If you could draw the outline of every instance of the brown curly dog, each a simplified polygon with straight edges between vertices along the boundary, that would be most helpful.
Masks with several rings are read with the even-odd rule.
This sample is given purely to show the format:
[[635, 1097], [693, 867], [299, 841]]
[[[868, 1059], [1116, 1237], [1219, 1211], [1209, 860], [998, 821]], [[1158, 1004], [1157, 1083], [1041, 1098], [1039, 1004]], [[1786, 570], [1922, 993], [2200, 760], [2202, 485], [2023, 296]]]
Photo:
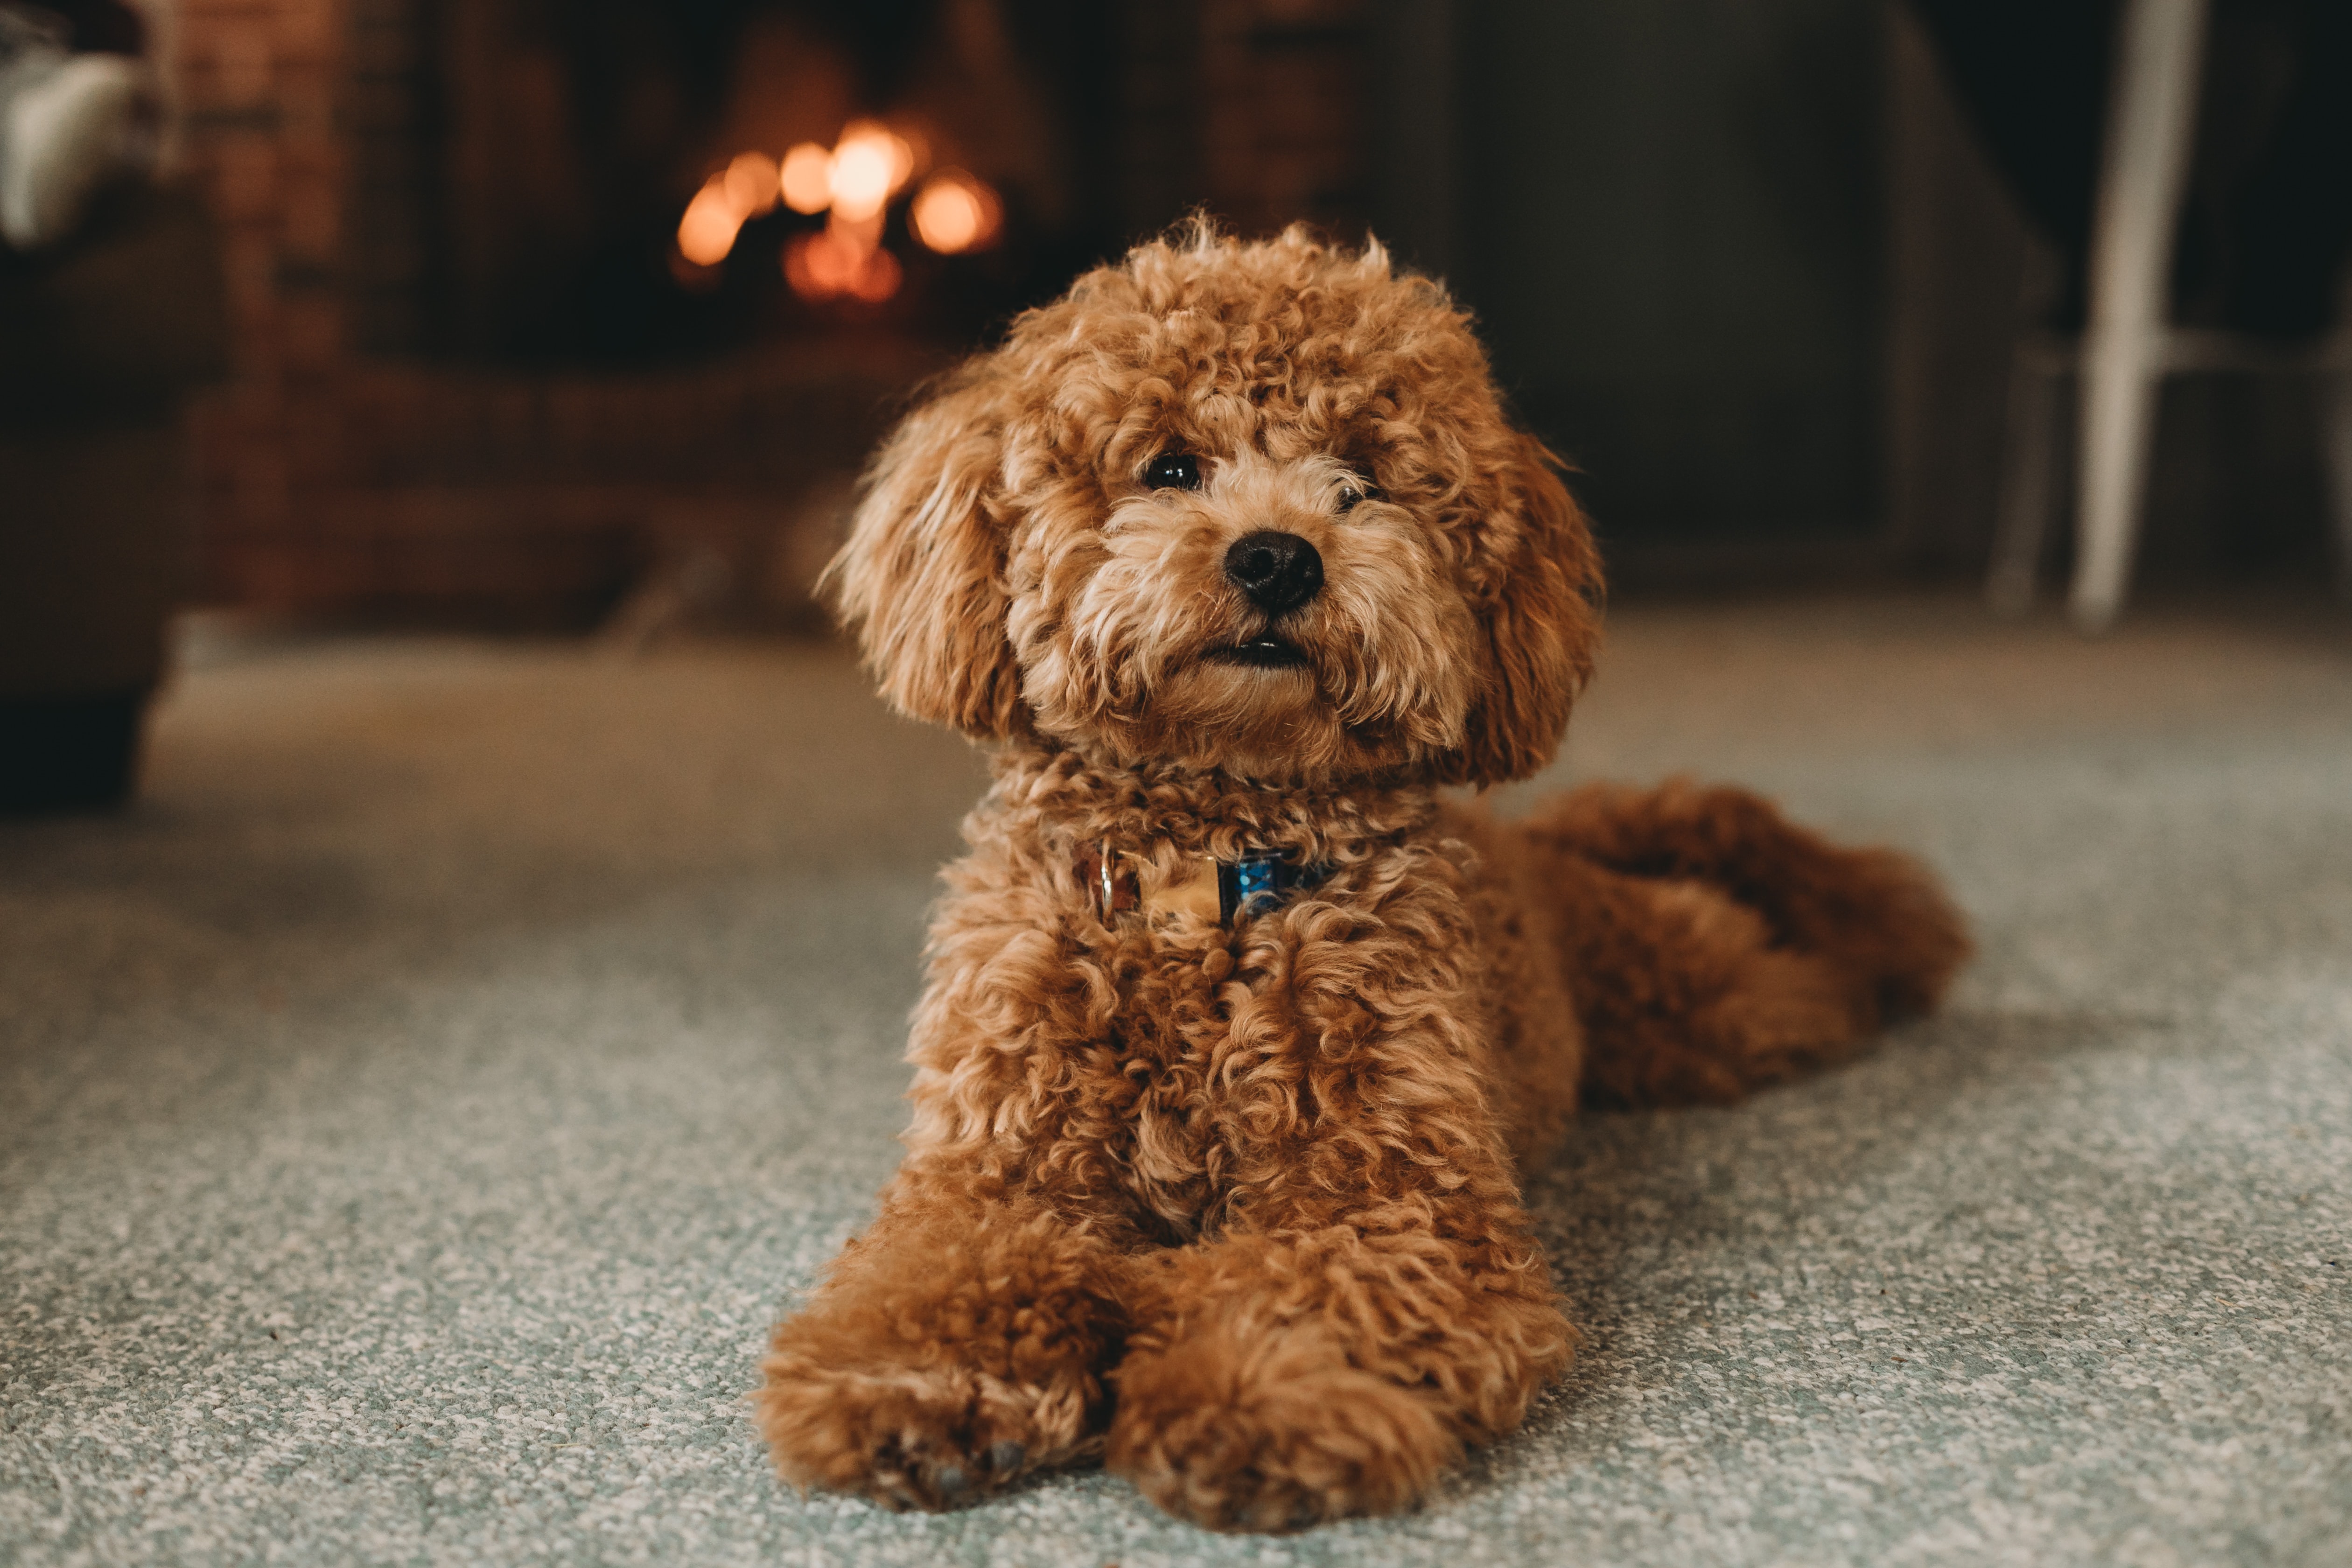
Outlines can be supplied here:
[[1507, 420], [1468, 321], [1438, 284], [1301, 234], [1245, 245], [1201, 226], [1090, 274], [938, 386], [880, 451], [833, 582], [888, 700], [990, 743], [995, 770], [931, 927], [905, 1160], [875, 1219], [772, 1341], [758, 1415], [785, 1479], [926, 1508], [976, 1500], [1030, 1473], [1099, 1456], [1165, 1508], [1212, 1528], [1286, 1529], [1412, 1503], [1463, 1448], [1508, 1434], [1574, 1347], [1518, 1191], [1581, 1103], [1719, 1101], [1852, 1051], [1892, 1013], [1932, 1005], [1968, 951], [1961, 921], [1925, 871], [1889, 851], [1835, 848], [1736, 789], [1583, 789], [1507, 825], [1439, 790], [1522, 778], [1550, 761], [1596, 651], [1600, 564], [1551, 455]]

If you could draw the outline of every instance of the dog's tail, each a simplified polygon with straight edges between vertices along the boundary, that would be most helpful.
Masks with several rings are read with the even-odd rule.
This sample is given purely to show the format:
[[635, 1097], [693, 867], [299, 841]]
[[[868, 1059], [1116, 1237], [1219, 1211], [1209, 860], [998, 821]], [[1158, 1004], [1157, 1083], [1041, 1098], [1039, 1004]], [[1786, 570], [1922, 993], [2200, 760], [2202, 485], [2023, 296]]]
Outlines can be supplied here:
[[1788, 821], [1769, 801], [1746, 791], [1675, 781], [1652, 790], [1598, 784], [1551, 798], [1517, 827], [1563, 900], [1556, 916], [1561, 958], [1586, 1037], [1581, 1098], [1597, 1105], [1730, 1100], [1759, 1086], [1852, 1054], [1888, 1019], [1932, 1008], [1972, 951], [1963, 918], [1927, 869], [1891, 849], [1841, 847]]

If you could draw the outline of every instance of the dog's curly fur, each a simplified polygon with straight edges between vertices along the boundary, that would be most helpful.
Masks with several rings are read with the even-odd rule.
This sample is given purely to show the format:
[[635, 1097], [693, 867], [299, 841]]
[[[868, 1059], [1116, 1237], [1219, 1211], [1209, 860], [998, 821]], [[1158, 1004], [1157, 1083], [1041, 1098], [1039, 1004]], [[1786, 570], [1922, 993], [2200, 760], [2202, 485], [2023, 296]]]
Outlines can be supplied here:
[[[1586, 788], [1506, 825], [1439, 788], [1523, 778], [1550, 760], [1595, 654], [1601, 569], [1585, 525], [1546, 449], [1509, 422], [1466, 319], [1437, 284], [1297, 232], [1247, 245], [1200, 226], [1090, 274], [935, 390], [880, 451], [834, 582], [885, 694], [901, 710], [991, 742], [996, 773], [932, 924], [927, 990], [914, 1020], [908, 1152], [874, 1221], [774, 1339], [757, 1406], [782, 1476], [900, 1505], [948, 1506], [1098, 1454], [1162, 1506], [1213, 1528], [1281, 1529], [1410, 1504], [1467, 1444], [1507, 1434], [1575, 1345], [1519, 1200], [1518, 1174], [1557, 1141], [1578, 1105], [1720, 1100], [1852, 1051], [1892, 1013], [1931, 1005], [1968, 951], [1960, 919], [1925, 871], [1892, 852], [1832, 847], [1740, 790]], [[1076, 869], [1089, 847], [1129, 855], [1147, 894], [1200, 855], [1273, 848], [1331, 871], [1312, 891], [1226, 928], [1194, 913], [1103, 912]], [[1323, 591], [1271, 622], [1223, 573], [1230, 544], [1266, 528], [1303, 536], [1325, 563]], [[1215, 657], [1273, 630], [1304, 656], [1290, 668]], [[1146, 488], [1151, 458], [1192, 455], [1199, 488]]]

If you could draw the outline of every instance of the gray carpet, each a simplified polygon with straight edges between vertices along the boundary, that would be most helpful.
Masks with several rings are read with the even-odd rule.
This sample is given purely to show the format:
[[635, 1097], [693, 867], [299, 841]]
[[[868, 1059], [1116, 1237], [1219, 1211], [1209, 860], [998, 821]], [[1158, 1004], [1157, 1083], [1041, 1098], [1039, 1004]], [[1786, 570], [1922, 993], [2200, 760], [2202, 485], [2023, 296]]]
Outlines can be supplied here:
[[1625, 610], [1561, 776], [1695, 771], [1757, 783], [1822, 825], [1915, 847], [1948, 870], [1984, 946], [1948, 1016], [1904, 1030], [1860, 1066], [1728, 1110], [1592, 1118], [1531, 1194], [1587, 1352], [1516, 1438], [1478, 1456], [1420, 1513], [1270, 1542], [1197, 1533], [1097, 1473], [1055, 1479], [962, 1515], [908, 1518], [780, 1489], [751, 1436], [743, 1399], [765, 1329], [864, 1215], [891, 1165], [922, 906], [981, 772], [961, 742], [889, 720], [832, 650], [694, 645], [625, 663], [574, 647], [431, 642], [213, 646], [161, 710], [148, 799], [125, 819], [0, 825], [0, 1562], [47, 1563], [2352, 1563], [2352, 634], [2307, 614], [2141, 615], [2106, 643], [1988, 624], [1959, 600]]

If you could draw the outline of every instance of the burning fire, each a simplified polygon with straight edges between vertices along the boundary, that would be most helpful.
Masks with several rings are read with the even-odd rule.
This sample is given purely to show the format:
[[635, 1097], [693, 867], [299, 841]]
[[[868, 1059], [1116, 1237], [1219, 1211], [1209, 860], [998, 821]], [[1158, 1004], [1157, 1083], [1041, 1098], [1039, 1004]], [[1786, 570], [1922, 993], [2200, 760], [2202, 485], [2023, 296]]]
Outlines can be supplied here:
[[824, 211], [833, 199], [832, 189], [833, 155], [830, 151], [811, 142], [795, 145], [787, 152], [781, 167], [781, 188], [782, 202], [795, 212], [811, 215]]
[[716, 266], [731, 251], [742, 223], [773, 209], [779, 198], [779, 171], [773, 159], [751, 151], [736, 156], [725, 170], [711, 176], [688, 205], [677, 236], [678, 249], [688, 260], [700, 267]]
[[950, 168], [931, 175], [913, 200], [910, 216], [915, 234], [927, 247], [942, 254], [955, 254], [983, 247], [995, 239], [1002, 224], [1002, 205], [992, 187], [961, 169]]
[[854, 226], [836, 218], [821, 233], [796, 237], [786, 247], [783, 264], [788, 283], [803, 299], [820, 300], [846, 295], [868, 303], [881, 303], [894, 296], [902, 281], [902, 268], [895, 257]]
[[830, 186], [833, 211], [837, 216], [854, 223], [879, 215], [888, 201], [913, 174], [916, 160], [913, 143], [876, 121], [853, 121], [845, 127], [831, 156]]
[[[929, 158], [921, 138], [868, 119], [849, 121], [831, 149], [809, 142], [791, 147], [780, 162], [756, 151], [740, 153], [698, 191], [681, 219], [676, 240], [680, 257], [698, 268], [716, 267], [731, 253], [744, 223], [782, 205], [803, 215], [829, 215], [821, 233], [798, 235], [786, 246], [784, 273], [795, 294], [813, 301], [845, 297], [874, 304], [891, 299], [904, 280], [902, 264], [881, 244], [884, 214]], [[1002, 203], [991, 185], [961, 169], [947, 168], [929, 175], [914, 196], [908, 217], [916, 238], [937, 253], [951, 255], [986, 247], [1002, 228]]]

